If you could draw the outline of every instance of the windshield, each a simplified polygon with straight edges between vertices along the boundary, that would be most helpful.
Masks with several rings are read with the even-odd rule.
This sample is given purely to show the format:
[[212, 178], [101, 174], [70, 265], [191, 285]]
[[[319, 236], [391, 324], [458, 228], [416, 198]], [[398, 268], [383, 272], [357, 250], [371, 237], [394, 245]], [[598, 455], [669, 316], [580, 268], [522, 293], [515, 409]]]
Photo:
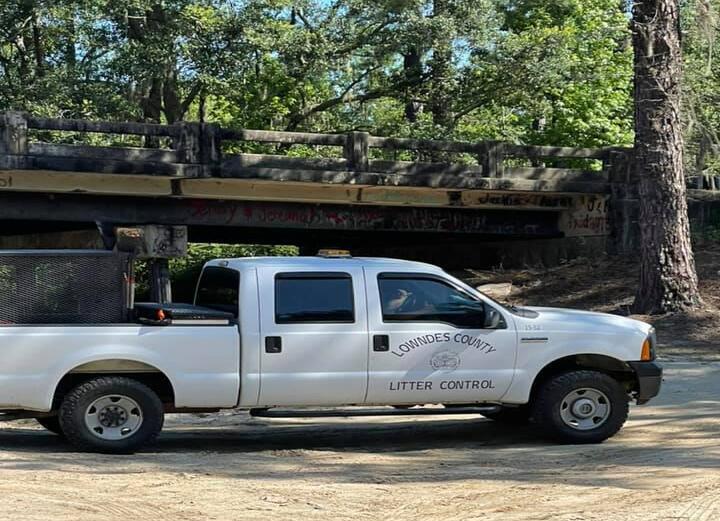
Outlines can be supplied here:
[[492, 297], [481, 291], [469, 285], [461, 280], [446, 274], [450, 278], [463, 289], [473, 295], [477, 296], [481, 296], [488, 300], [494, 304], [502, 308], [511, 312], [516, 312], [518, 308], [512, 304], [506, 304], [498, 301]]

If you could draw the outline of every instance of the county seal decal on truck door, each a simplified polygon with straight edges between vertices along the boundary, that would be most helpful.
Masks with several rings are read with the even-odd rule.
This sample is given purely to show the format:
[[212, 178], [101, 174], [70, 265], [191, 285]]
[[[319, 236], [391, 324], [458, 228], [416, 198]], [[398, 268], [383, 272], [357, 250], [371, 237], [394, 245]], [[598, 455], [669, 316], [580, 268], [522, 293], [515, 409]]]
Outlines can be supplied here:
[[437, 371], [452, 372], [460, 366], [461, 360], [459, 354], [452, 351], [442, 351], [433, 355], [430, 360], [430, 364], [431, 368]]

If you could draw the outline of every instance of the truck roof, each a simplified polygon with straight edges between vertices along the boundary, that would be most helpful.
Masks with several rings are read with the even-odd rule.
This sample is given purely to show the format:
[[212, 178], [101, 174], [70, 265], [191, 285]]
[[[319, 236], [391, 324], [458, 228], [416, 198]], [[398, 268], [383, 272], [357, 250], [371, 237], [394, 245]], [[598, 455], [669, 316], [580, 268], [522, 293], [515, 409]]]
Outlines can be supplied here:
[[277, 256], [275, 257], [252, 257], [216, 259], [210, 261], [205, 265], [212, 266], [223, 266], [235, 269], [239, 271], [261, 266], [272, 266], [299, 269], [310, 269], [314, 270], [341, 269], [349, 267], [364, 267], [383, 268], [400, 271], [414, 271], [418, 270], [436, 272], [442, 272], [441, 268], [434, 265], [420, 262], [389, 258], [359, 257], [339, 257], [305, 256], [283, 257]]

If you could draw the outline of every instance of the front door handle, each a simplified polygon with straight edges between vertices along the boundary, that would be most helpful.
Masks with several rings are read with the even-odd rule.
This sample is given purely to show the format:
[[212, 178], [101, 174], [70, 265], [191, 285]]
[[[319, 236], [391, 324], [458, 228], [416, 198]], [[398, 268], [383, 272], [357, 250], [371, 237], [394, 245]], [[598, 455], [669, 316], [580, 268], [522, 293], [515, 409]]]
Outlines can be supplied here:
[[373, 340], [373, 350], [377, 352], [385, 352], [389, 351], [389, 335], [374, 335]]
[[266, 353], [280, 353], [282, 350], [282, 341], [281, 337], [277, 336], [269, 336], [265, 338], [265, 349]]

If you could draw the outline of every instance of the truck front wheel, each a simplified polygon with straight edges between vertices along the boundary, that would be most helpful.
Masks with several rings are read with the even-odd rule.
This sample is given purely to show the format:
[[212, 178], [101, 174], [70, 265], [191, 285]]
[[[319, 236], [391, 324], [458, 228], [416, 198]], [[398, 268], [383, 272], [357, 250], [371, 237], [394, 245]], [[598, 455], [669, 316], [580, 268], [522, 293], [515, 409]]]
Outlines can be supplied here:
[[60, 427], [68, 440], [80, 450], [108, 453], [131, 453], [143, 446], [153, 442], [162, 428], [164, 418], [162, 404], [155, 392], [145, 385], [135, 380], [119, 376], [108, 376], [95, 378], [79, 385], [69, 392], [63, 399], [59, 413]]
[[599, 443], [611, 437], [620, 430], [628, 416], [628, 396], [622, 384], [610, 376], [600, 372], [588, 370], [579, 370], [559, 374], [545, 381], [538, 390], [532, 409], [532, 418], [545, 436], [562, 443]]

